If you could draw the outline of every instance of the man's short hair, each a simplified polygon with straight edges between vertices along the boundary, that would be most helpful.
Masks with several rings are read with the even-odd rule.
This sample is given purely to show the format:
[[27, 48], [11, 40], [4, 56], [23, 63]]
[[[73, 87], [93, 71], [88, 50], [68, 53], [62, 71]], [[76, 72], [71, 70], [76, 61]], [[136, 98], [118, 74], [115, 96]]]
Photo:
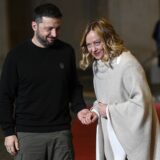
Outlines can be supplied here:
[[34, 9], [33, 14], [32, 20], [38, 22], [40, 22], [42, 19], [42, 17], [46, 17], [57, 18], [62, 18], [63, 15], [62, 14], [60, 10], [57, 6], [53, 4], [47, 3], [48, 4], [43, 4], [38, 6]]

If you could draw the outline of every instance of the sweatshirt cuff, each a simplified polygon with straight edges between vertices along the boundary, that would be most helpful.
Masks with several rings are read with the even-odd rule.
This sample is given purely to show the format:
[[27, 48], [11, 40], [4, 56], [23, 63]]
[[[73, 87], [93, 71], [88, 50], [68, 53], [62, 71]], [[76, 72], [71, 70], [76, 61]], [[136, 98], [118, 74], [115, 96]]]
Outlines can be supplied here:
[[5, 137], [13, 135], [16, 135], [16, 131], [15, 133], [14, 129], [11, 128], [3, 131]]
[[96, 109], [92, 108], [89, 110], [96, 113], [99, 118], [100, 116]]

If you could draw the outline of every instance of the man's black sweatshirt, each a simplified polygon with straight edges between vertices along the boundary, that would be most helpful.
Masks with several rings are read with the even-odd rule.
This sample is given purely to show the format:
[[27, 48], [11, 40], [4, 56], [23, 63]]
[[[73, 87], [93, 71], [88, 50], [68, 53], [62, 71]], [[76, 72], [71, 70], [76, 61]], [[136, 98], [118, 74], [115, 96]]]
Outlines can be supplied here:
[[76, 113], [85, 107], [85, 104], [82, 95], [82, 87], [79, 83], [77, 78], [75, 60], [75, 54], [73, 48], [69, 45], [59, 40], [55, 41], [54, 45], [47, 48], [41, 48], [34, 45], [31, 40], [27, 40], [22, 44], [12, 50], [8, 53], [7, 57], [3, 66], [0, 83], [0, 121], [2, 128], [4, 131], [5, 136], [16, 134], [16, 132], [52, 132], [61, 130], [70, 129], [70, 122], [71, 118], [69, 112], [69, 106], [71, 106], [71, 109]]

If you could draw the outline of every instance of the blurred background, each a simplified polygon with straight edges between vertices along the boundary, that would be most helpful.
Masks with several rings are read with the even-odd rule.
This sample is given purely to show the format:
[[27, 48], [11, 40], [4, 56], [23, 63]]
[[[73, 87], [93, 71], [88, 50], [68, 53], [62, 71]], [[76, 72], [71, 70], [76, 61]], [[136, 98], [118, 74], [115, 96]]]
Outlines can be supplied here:
[[[79, 70], [80, 50], [79, 45], [82, 33], [87, 23], [92, 20], [102, 17], [109, 19], [122, 39], [124, 40], [125, 44], [137, 58], [143, 66], [146, 72], [147, 78], [153, 94], [153, 97], [157, 103], [160, 101], [160, 69], [157, 64], [157, 58], [156, 47], [155, 42], [152, 37], [153, 31], [156, 23], [160, 17], [160, 0], [142, 0], [138, 1], [132, 0], [0, 0], [0, 18], [1, 22], [0, 29], [0, 71], [3, 64], [5, 58], [9, 50], [17, 45], [27, 38], [31, 38], [33, 33], [31, 27], [31, 17], [32, 11], [37, 5], [45, 3], [53, 3], [57, 5], [61, 10], [63, 14], [63, 22], [62, 26], [60, 39], [61, 39], [69, 43], [74, 47], [76, 52], [76, 56], [77, 68], [81, 82], [84, 86], [84, 95], [88, 104], [92, 104], [94, 97], [92, 82], [92, 73], [91, 68], [84, 72], [84, 71]], [[7, 156], [5, 150], [3, 153], [3, 138], [4, 137], [0, 136], [0, 160], [8, 160], [10, 157]]]
[[144, 62], [150, 58], [154, 53], [155, 49], [155, 45], [152, 36], [153, 31], [155, 24], [160, 17], [160, 0], [143, 0], [139, 1], [131, 0], [66, 0], [4, 0], [0, 0], [0, 18], [1, 22], [0, 29], [0, 64], [2, 64], [5, 57], [7, 53], [11, 48], [15, 46], [23, 40], [31, 36], [32, 36], [31, 21], [31, 17], [32, 11], [37, 5], [49, 2], [57, 5], [61, 10], [64, 16], [63, 19], [63, 23], [61, 33], [61, 38], [66, 41], [72, 44], [76, 50], [77, 56], [77, 63], [79, 60], [79, 43], [81, 38], [82, 32], [87, 23], [92, 20], [96, 19], [100, 17], [105, 17], [111, 21], [114, 26], [116, 30], [124, 41], [126, 45], [141, 62]]

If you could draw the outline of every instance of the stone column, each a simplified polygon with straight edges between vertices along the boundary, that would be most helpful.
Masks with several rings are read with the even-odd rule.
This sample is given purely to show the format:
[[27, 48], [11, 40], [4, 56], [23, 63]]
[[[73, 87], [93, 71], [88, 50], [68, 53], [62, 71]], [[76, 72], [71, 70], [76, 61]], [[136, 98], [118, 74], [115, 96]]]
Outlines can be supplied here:
[[7, 1], [5, 0], [1, 0], [0, 3], [0, 17], [1, 21], [0, 36], [0, 66], [1, 66], [7, 53], [9, 49], [9, 42], [8, 27], [8, 16], [7, 5]]

